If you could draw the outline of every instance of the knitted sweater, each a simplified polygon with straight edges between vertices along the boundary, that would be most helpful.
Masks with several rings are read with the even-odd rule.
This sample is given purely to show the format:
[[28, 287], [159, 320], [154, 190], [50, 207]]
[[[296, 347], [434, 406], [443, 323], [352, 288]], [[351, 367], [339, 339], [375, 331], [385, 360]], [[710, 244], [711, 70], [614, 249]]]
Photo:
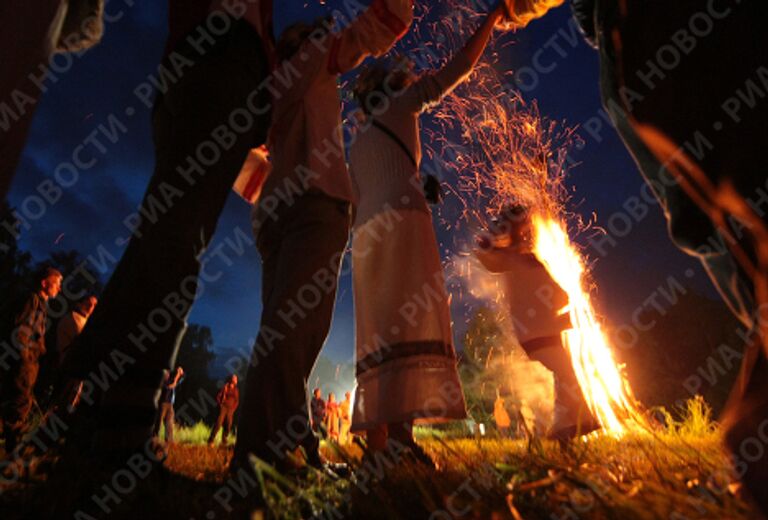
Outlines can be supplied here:
[[[387, 209], [414, 209], [428, 212], [417, 169], [398, 143], [368, 120], [357, 129], [354, 143], [351, 147], [349, 156], [356, 212], [355, 226], [361, 225], [377, 214]], [[376, 116], [376, 120], [398, 136], [409, 150], [417, 165], [421, 162], [421, 145], [419, 135], [419, 114], [437, 103], [467, 77], [471, 71], [472, 64], [463, 51], [458, 53], [439, 71], [426, 74], [399, 95], [390, 99], [390, 108], [382, 114]]]

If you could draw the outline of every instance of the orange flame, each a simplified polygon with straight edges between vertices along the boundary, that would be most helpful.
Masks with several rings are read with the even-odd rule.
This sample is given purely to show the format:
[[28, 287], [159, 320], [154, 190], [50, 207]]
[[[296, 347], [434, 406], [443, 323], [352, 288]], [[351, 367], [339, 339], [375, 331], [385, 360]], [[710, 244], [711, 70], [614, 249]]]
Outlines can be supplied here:
[[613, 358], [607, 337], [603, 331], [592, 307], [589, 294], [585, 288], [585, 267], [582, 257], [572, 244], [563, 224], [556, 220], [539, 214], [533, 217], [534, 243], [534, 253], [552, 277], [569, 296], [568, 310], [573, 327], [563, 333], [564, 344], [569, 352], [580, 386], [591, 411], [606, 432], [617, 435], [636, 429], [646, 427], [646, 421], [637, 404], [627, 379]]
[[569, 297], [569, 311], [573, 328], [564, 333], [563, 342], [568, 351], [581, 388], [590, 409], [604, 430], [614, 436], [643, 429], [648, 425], [625, 375], [613, 357], [609, 341], [598, 320], [587, 289], [588, 274], [583, 257], [567, 233], [565, 203], [569, 194], [563, 182], [568, 169], [567, 150], [577, 138], [571, 129], [541, 118], [535, 103], [527, 104], [519, 98], [507, 98], [492, 93], [498, 91], [499, 80], [490, 68], [481, 66], [473, 78], [475, 83], [449, 99], [438, 117], [446, 126], [461, 125], [463, 136], [471, 145], [454, 163], [459, 174], [456, 193], [464, 204], [464, 218], [476, 217], [481, 221], [491, 218], [505, 207], [517, 203], [529, 208], [534, 216], [534, 253]]
[[[564, 332], [563, 339], [587, 403], [604, 430], [613, 435], [642, 430], [649, 425], [622, 369], [614, 359], [609, 340], [595, 314], [588, 288], [589, 275], [584, 258], [569, 236], [566, 223], [575, 220], [577, 230], [584, 230], [583, 223], [564, 209], [570, 193], [563, 180], [572, 165], [568, 150], [580, 140], [574, 129], [540, 116], [535, 100], [527, 100], [518, 92], [511, 90], [509, 78], [495, 70], [492, 61], [500, 57], [495, 51], [479, 63], [470, 79], [448, 96], [432, 114], [437, 130], [425, 127], [427, 152], [442, 167], [457, 174], [456, 183], [447, 183], [458, 203], [459, 215], [451, 215], [450, 206], [441, 208], [441, 218], [453, 227], [471, 222], [483, 228], [506, 207], [517, 203], [527, 207], [533, 215], [534, 253], [552, 277], [568, 295], [572, 328]], [[444, 36], [441, 47], [457, 49], [471, 23], [463, 23], [478, 17], [463, 1], [447, 0], [442, 6], [465, 17], [456, 28], [456, 17], [445, 17], [425, 31]], [[505, 35], [495, 49], [515, 49], [511, 38]]]

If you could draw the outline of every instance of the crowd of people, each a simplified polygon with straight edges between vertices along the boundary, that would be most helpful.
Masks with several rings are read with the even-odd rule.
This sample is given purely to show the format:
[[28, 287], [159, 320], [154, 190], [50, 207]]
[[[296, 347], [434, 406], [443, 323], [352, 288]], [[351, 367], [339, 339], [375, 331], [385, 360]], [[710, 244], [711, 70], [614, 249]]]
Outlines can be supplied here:
[[310, 417], [312, 430], [321, 436], [339, 444], [344, 445], [351, 441], [350, 431], [352, 422], [351, 409], [352, 411], [351, 392], [345, 392], [343, 401], [337, 402], [334, 392], [329, 393], [326, 401], [322, 397], [321, 388], [314, 388], [310, 405]]
[[[564, 0], [509, 0], [493, 5], [465, 45], [442, 68], [416, 75], [407, 60], [377, 60], [359, 72], [353, 93], [360, 107], [346, 164], [338, 77], [359, 67], [368, 57], [382, 57], [409, 29], [413, 16], [412, 0], [378, 0], [339, 28], [325, 21], [293, 24], [274, 40], [271, 0], [252, 0], [236, 6], [225, 0], [169, 0], [170, 32], [162, 65], [171, 71], [184, 63], [182, 77], [157, 93], [153, 114], [155, 169], [140, 209], [149, 215], [154, 202], [173, 194], [173, 205], [157, 219], [142, 219], [84, 329], [70, 344], [60, 369], [66, 380], [82, 381], [119, 352], [135, 360], [116, 381], [96, 393], [94, 409], [71, 432], [88, 438], [92, 457], [141, 452], [155, 434], [158, 421], [172, 424], [174, 392], [184, 373], [172, 367], [192, 302], [202, 254], [208, 246], [229, 193], [251, 151], [267, 144], [270, 172], [259, 169], [250, 191], [256, 194], [252, 219], [262, 266], [262, 314], [253, 359], [247, 370], [232, 468], [246, 467], [252, 454], [281, 469], [294, 463], [287, 454], [302, 447], [308, 464], [322, 465], [314, 429], [323, 425], [329, 436], [342, 436], [343, 409], [329, 394], [322, 416], [310, 418], [304, 384], [327, 337], [333, 313], [340, 262], [351, 236], [356, 329], [357, 385], [350, 430], [365, 433], [369, 450], [383, 450], [396, 441], [425, 460], [411, 434], [415, 423], [463, 419], [467, 412], [457, 372], [447, 293], [428, 204], [440, 200], [439, 182], [420, 178], [420, 114], [466, 80], [499, 22], [521, 29]], [[665, 209], [675, 242], [700, 257], [726, 300], [754, 334], [728, 424], [727, 446], [736, 454], [742, 441], [755, 435], [768, 415], [765, 326], [753, 312], [768, 300], [766, 219], [749, 203], [765, 179], [753, 171], [765, 143], [765, 104], [743, 113], [725, 130], [711, 137], [714, 145], [702, 158], [682, 147], [694, 132], [724, 118], [720, 103], [761, 67], [764, 54], [744, 27], [766, 15], [760, 1], [719, 9], [709, 1], [710, 15], [722, 21], [716, 36], [701, 40], [674, 75], [655, 74], [660, 83], [647, 93], [649, 76], [636, 73], [694, 13], [690, 4], [573, 0], [573, 9], [585, 35], [600, 51], [602, 93], [610, 116]], [[48, 2], [59, 7], [40, 11], [23, 0], [13, 0], [15, 19], [35, 20], [24, 40], [4, 30], [2, 49], [11, 49], [12, 59], [0, 61], [2, 99], [21, 86], [51, 51], [78, 51], [98, 41], [103, 2]], [[31, 402], [29, 398], [43, 344], [46, 299], [57, 296], [61, 275], [48, 271], [16, 317], [13, 360], [3, 374], [2, 397], [7, 450], [14, 447]], [[568, 325], [547, 315], [530, 326], [536, 335], [524, 338], [526, 351], [554, 371], [564, 409], [560, 435], [577, 435], [585, 411], [555, 335]], [[531, 258], [527, 228], [520, 224], [487, 247], [505, 261], [483, 258], [488, 268], [509, 277], [516, 295], [509, 308], [514, 313], [530, 276], [549, 284]], [[29, 125], [25, 118], [2, 143], [2, 196], [9, 183]], [[768, 509], [765, 487], [768, 464], [746, 462], [743, 477], [747, 490]], [[170, 325], [150, 334], [136, 335], [154, 309], [163, 308], [171, 295], [176, 299]], [[724, 250], [707, 255], [698, 248], [716, 231], [729, 237]], [[309, 286], [320, 287], [310, 309], [296, 307], [296, 298]], [[417, 305], [411, 295], [423, 289], [434, 297], [430, 305]], [[207, 144], [217, 148], [217, 161], [196, 160]], [[222, 403], [220, 421], [226, 432], [232, 416]], [[210, 31], [210, 20], [227, 21], [226, 30]], [[734, 60], [720, 43], [742, 52]], [[221, 403], [240, 402], [230, 392]], [[512, 213], [524, 223], [526, 209]]]

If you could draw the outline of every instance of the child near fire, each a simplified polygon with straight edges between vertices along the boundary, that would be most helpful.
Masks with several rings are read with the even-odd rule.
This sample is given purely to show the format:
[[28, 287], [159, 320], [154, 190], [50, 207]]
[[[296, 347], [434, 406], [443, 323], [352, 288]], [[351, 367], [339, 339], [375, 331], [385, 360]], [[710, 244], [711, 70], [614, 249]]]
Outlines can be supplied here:
[[526, 208], [516, 206], [505, 211], [492, 230], [491, 235], [478, 237], [475, 255], [487, 270], [503, 276], [506, 303], [519, 343], [531, 359], [540, 362], [553, 373], [555, 385], [554, 423], [548, 436], [554, 440], [565, 441], [598, 429], [599, 425], [590, 412], [580, 388], [567, 351], [562, 342], [561, 333], [571, 327], [569, 315], [560, 311], [568, 306], [568, 296], [557, 284], [533, 254], [531, 243], [531, 215]]

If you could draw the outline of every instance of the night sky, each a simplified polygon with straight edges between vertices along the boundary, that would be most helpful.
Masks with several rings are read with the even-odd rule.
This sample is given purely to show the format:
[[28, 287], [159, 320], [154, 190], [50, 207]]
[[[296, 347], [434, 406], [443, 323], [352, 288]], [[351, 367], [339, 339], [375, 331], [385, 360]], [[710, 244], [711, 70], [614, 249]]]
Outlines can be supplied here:
[[[23, 231], [20, 245], [42, 260], [52, 251], [76, 249], [86, 256], [95, 254], [100, 246], [118, 258], [125, 246], [116, 244], [128, 234], [122, 222], [138, 206], [153, 167], [149, 111], [133, 93], [157, 67], [166, 37], [165, 2], [138, 2], [130, 8], [120, 0], [113, 0], [107, 6], [108, 13], [124, 13], [121, 19], [107, 25], [104, 42], [80, 57], [56, 59], [55, 77], [47, 80], [48, 91], [42, 99], [10, 197], [11, 204], [24, 211], [24, 201], [61, 161], [68, 160], [77, 146], [85, 142], [83, 158], [94, 158], [94, 163], [42, 216], [29, 213], [31, 228]], [[557, 65], [550, 72], [539, 75], [535, 88], [526, 83], [525, 99], [537, 99], [542, 116], [581, 127], [601, 109], [598, 85], [598, 54], [580, 38], [572, 45], [557, 30], [569, 33], [570, 9], [563, 5], [518, 34], [505, 37], [500, 53], [500, 66], [518, 70], [531, 65], [535, 52], [554, 36], [567, 56], [561, 57], [551, 45], [538, 56], [542, 63]], [[698, 263], [676, 250], [667, 236], [661, 211], [654, 205], [650, 214], [601, 259], [594, 250], [587, 250], [595, 261], [598, 307], [614, 325], [622, 323], [670, 275], [680, 277], [688, 268], [695, 268], [695, 276], [685, 280], [709, 294], [714, 294]], [[573, 170], [569, 182], [574, 190], [570, 209], [587, 217], [594, 213], [603, 226], [628, 198], [639, 195], [642, 180], [634, 163], [615, 132], [605, 122], [600, 143], [582, 131], [586, 146], [573, 156], [581, 163]], [[212, 327], [216, 349], [244, 347], [255, 336], [260, 312], [260, 265], [255, 247], [247, 247], [244, 255], [235, 259], [218, 283], [206, 286], [188, 321]], [[341, 280], [334, 325], [324, 352], [337, 361], [350, 361], [353, 351], [353, 319], [351, 282], [349, 274]], [[341, 2], [307, 2], [277, 1], [276, 33], [294, 20], [309, 20]], [[214, 246], [239, 227], [249, 232], [249, 207], [233, 193], [220, 220]], [[126, 126], [114, 144], [98, 128], [112, 116]], [[467, 317], [454, 315], [457, 343]], [[95, 131], [99, 143], [88, 137]], [[423, 124], [429, 125], [429, 115], [424, 115]]]

